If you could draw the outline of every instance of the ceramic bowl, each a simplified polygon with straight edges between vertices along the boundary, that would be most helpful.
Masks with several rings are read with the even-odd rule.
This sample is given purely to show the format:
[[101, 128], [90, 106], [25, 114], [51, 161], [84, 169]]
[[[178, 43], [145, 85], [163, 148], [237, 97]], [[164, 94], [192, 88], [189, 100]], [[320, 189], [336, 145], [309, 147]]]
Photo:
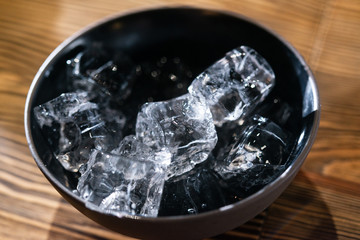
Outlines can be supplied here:
[[[109, 17], [86, 28], [67, 39], [54, 50], [42, 65], [35, 77], [28, 94], [25, 111], [25, 127], [27, 140], [32, 154], [41, 171], [58, 192], [70, 203], [89, 218], [110, 229], [129, 236], [145, 239], [196, 239], [216, 235], [232, 229], [246, 222], [258, 214], [275, 201], [295, 177], [309, 152], [315, 138], [319, 122], [320, 108], [318, 92], [314, 77], [305, 61], [293, 47], [278, 35], [243, 16], [228, 12], [184, 7], [143, 10]], [[273, 92], [290, 105], [293, 110], [291, 122], [287, 127], [294, 137], [293, 150], [290, 156], [290, 165], [279, 177], [265, 187], [239, 202], [211, 211], [195, 215], [160, 217], [153, 218], [128, 216], [118, 217], [86, 208], [84, 200], [71, 191], [76, 188], [76, 179], [62, 168], [54, 158], [35, 121], [32, 110], [36, 106], [56, 97], [66, 90], [65, 71], [65, 62], [80, 48], [86, 47], [96, 42], [113, 49], [123, 51], [137, 59], [143, 60], [164, 55], [178, 56], [186, 60], [189, 66], [196, 75], [230, 50], [241, 45], [250, 46], [260, 53], [271, 65], [275, 73], [277, 82]]]

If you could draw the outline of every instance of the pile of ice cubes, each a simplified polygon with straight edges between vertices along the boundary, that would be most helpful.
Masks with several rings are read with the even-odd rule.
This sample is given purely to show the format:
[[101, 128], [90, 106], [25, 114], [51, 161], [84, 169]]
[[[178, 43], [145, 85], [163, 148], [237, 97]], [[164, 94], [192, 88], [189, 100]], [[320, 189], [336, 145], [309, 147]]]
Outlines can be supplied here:
[[[275, 85], [275, 75], [269, 64], [253, 48], [242, 46], [229, 52], [193, 80], [186, 93], [176, 98], [158, 102], [147, 102], [140, 107], [132, 134], [123, 137], [124, 129], [129, 128], [127, 116], [114, 103], [124, 101], [136, 90], [133, 86], [144, 67], [134, 65], [128, 57], [120, 53], [111, 59], [100, 51], [89, 50], [81, 52], [72, 59], [67, 60], [67, 73], [68, 83], [73, 91], [62, 94], [58, 97], [34, 108], [34, 115], [55, 157], [68, 172], [80, 173], [76, 193], [86, 200], [88, 207], [119, 216], [126, 214], [146, 216], [193, 214], [211, 210], [238, 201], [272, 181], [284, 170], [289, 152], [287, 144], [290, 135], [278, 125], [269, 119], [253, 113], [254, 109], [263, 101]], [[172, 81], [191, 75], [178, 58], [171, 63], [175, 65], [176, 73], [163, 74]], [[162, 73], [159, 69], [152, 69], [149, 74], [155, 79]], [[159, 68], [168, 62], [168, 58], [161, 58]]]

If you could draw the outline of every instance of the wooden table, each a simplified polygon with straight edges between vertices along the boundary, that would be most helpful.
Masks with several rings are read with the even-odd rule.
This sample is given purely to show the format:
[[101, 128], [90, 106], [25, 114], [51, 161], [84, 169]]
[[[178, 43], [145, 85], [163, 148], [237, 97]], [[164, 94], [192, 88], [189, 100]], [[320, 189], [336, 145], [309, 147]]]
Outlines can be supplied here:
[[93, 22], [111, 14], [138, 8], [182, 4], [234, 11], [243, 14], [274, 30], [294, 45], [304, 57], [309, 64], [316, 77], [320, 92], [322, 109], [322, 116], [317, 139], [301, 171], [287, 190], [269, 208], [252, 220], [238, 228], [210, 239], [360, 239], [360, 39], [360, 0], [301, 0], [295, 1], [279, 0], [237, 1], [197, 0], [167, 1], [163, 0], [121, 1], [110, 0], [96, 1], [56, 0], [52, 1], [40, 0], [27, 1], [23, 0], [0, 0], [0, 239], [132, 239], [108, 230], [91, 221], [76, 210], [61, 198], [39, 171], [29, 151], [24, 134], [23, 117], [25, 98], [31, 82], [41, 64], [56, 46], [76, 31]]

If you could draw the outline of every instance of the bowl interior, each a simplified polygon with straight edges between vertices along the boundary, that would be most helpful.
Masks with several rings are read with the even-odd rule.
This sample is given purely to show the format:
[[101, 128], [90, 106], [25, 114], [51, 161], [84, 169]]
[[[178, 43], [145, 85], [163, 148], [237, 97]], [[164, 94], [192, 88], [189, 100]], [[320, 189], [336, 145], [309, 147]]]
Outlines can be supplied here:
[[[46, 168], [46, 176], [51, 181], [56, 181], [60, 188], [75, 189], [77, 181], [73, 175], [66, 172], [54, 158], [33, 116], [32, 109], [36, 106], [56, 97], [60, 94], [68, 91], [66, 84], [66, 60], [74, 57], [78, 52], [95, 44], [100, 45], [111, 52], [122, 51], [131, 57], [135, 63], [158, 59], [163, 56], [172, 57], [178, 57], [187, 64], [195, 76], [202, 72], [205, 68], [221, 57], [228, 51], [241, 45], [246, 45], [254, 49], [267, 60], [274, 70], [276, 77], [276, 85], [267, 101], [272, 102], [274, 98], [278, 98], [287, 103], [293, 109], [290, 121], [285, 122], [282, 127], [291, 132], [294, 137], [290, 143], [294, 150], [289, 158], [292, 165], [312, 141], [314, 137], [314, 128], [317, 128], [318, 114], [318, 101], [317, 90], [311, 74], [302, 59], [292, 48], [277, 36], [252, 22], [231, 14], [206, 10], [187, 8], [166, 8], [141, 12], [112, 18], [84, 31], [63, 44], [53, 53], [35, 79], [28, 103], [27, 110], [29, 131], [31, 136], [30, 143], [36, 153], [35, 159], [42, 169]], [[163, 100], [181, 95], [182, 91], [163, 91], [169, 83], [163, 82], [154, 89], [154, 82], [144, 81], [134, 86], [130, 104], [141, 105], [149, 96], [156, 100]], [[66, 192], [71, 195], [71, 191]]]

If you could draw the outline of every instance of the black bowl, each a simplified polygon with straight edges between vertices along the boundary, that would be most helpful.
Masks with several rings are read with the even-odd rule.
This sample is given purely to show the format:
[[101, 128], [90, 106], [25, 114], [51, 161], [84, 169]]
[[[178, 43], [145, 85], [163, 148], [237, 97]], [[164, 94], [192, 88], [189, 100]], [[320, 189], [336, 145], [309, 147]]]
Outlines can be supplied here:
[[[66, 40], [48, 57], [35, 76], [27, 97], [25, 112], [25, 130], [30, 149], [35, 160], [43, 174], [63, 197], [82, 213], [105, 227], [129, 236], [148, 239], [193, 239], [215, 235], [237, 227], [255, 216], [271, 204], [284, 190], [288, 186], [299, 170], [312, 146], [318, 128], [320, 112], [319, 98], [315, 80], [308, 66], [298, 52], [279, 36], [248, 19], [233, 13], [184, 7], [154, 9], [110, 17], [88, 27]], [[72, 192], [76, 185], [76, 179], [65, 171], [54, 158], [35, 121], [32, 110], [36, 106], [56, 97], [67, 89], [65, 78], [65, 62], [81, 49], [95, 43], [105, 46], [111, 50], [124, 52], [137, 61], [144, 61], [162, 56], [177, 56], [185, 60], [195, 75], [199, 73], [230, 50], [241, 45], [250, 46], [260, 53], [271, 65], [275, 73], [277, 81], [276, 86], [272, 94], [288, 103], [293, 110], [291, 120], [284, 126], [293, 136], [293, 150], [289, 159], [290, 164], [286, 171], [265, 187], [239, 202], [211, 211], [195, 215], [150, 218], [146, 217], [130, 216], [118, 217], [106, 214], [87, 208], [83, 199]], [[147, 97], [147, 89], [152, 87], [151, 82], [137, 90]], [[158, 99], [165, 98], [160, 88]]]

